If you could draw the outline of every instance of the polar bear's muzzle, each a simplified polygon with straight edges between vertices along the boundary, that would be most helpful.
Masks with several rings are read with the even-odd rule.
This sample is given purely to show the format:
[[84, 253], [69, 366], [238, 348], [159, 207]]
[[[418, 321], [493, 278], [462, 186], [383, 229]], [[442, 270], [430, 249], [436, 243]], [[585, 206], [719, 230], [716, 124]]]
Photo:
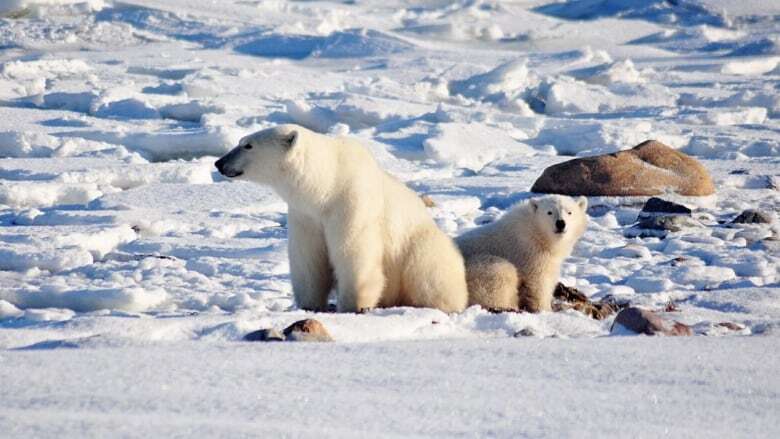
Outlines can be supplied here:
[[235, 162], [234, 158], [235, 154], [235, 150], [230, 152], [221, 158], [215, 163], [215, 167], [218, 169], [219, 173], [229, 178], [232, 178], [240, 176], [243, 174], [243, 170], [236, 168], [234, 164]]

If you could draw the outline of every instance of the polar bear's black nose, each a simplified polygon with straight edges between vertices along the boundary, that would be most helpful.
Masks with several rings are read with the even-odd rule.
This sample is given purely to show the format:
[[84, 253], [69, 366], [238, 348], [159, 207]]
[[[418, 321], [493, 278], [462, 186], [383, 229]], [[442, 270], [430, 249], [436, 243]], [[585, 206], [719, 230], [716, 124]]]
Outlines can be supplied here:
[[557, 233], [558, 232], [562, 232], [565, 230], [566, 224], [564, 220], [557, 220], [555, 224]]
[[219, 173], [227, 177], [231, 178], [241, 176], [243, 173], [243, 171], [238, 171], [234, 169], [227, 164], [229, 156], [228, 154], [220, 159], [215, 163], [215, 167], [218, 169]]

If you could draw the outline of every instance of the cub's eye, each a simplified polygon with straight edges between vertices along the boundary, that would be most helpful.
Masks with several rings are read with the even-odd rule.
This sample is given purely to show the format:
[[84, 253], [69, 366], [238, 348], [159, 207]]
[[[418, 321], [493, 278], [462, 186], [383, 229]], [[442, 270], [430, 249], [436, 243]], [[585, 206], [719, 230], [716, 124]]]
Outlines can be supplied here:
[[552, 215], [553, 214], [552, 211], [548, 211], [547, 213], [548, 215]]
[[243, 148], [247, 150], [251, 150], [252, 149], [252, 145], [250, 144], [246, 144]]
[[570, 211], [567, 212], [568, 215], [572, 215], [572, 212]]

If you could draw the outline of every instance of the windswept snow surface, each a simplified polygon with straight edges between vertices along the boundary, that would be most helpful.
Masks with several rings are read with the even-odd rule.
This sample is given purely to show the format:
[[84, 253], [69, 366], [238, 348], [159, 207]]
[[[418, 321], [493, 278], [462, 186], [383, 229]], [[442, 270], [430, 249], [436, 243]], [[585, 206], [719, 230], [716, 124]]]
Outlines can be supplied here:
[[[780, 3], [769, 0], [722, 0], [421, 1], [176, 1], [0, 0], [0, 431], [9, 437], [170, 436], [278, 436], [707, 437], [779, 437], [780, 289]], [[387, 170], [436, 203], [429, 211], [451, 236], [495, 219], [516, 202], [530, 197], [529, 188], [546, 167], [572, 157], [625, 150], [646, 139], [658, 139], [702, 161], [716, 179], [717, 195], [703, 199], [677, 199], [693, 206], [697, 226], [659, 238], [629, 238], [643, 199], [590, 198], [590, 227], [562, 269], [562, 281], [597, 299], [609, 295], [660, 311], [674, 303], [663, 316], [691, 325], [697, 335], [683, 340], [610, 333], [611, 320], [595, 321], [579, 313], [491, 314], [475, 306], [453, 316], [429, 309], [383, 309], [362, 315], [310, 314], [294, 308], [286, 253], [286, 205], [265, 187], [226, 181], [214, 171], [213, 162], [247, 133], [289, 121], [321, 132], [359, 137]], [[240, 341], [249, 330], [286, 325], [305, 316], [322, 320], [336, 344], [252, 344]], [[732, 225], [728, 223], [748, 207], [770, 213], [772, 224]]]

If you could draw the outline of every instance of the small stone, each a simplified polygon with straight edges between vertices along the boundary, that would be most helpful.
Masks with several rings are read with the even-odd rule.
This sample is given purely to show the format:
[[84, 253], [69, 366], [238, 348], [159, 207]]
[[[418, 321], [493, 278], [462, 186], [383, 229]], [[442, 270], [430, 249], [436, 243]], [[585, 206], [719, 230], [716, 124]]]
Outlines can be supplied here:
[[515, 338], [536, 336], [537, 334], [535, 330], [530, 327], [526, 327], [516, 332], [514, 335]]
[[740, 331], [745, 329], [745, 326], [731, 322], [722, 322], [717, 324], [717, 326], [723, 327], [733, 331]]
[[432, 198], [428, 195], [423, 195], [420, 197], [426, 207], [434, 207], [437, 205], [436, 204]]
[[284, 338], [289, 341], [325, 342], [334, 341], [322, 323], [314, 319], [305, 319], [296, 322], [289, 326], [284, 331]]
[[616, 317], [613, 324], [613, 330], [615, 325], [618, 324], [631, 331], [642, 334], [651, 335], [661, 334], [671, 336], [688, 336], [693, 335], [692, 329], [687, 325], [677, 322], [668, 322], [652, 311], [635, 307], [630, 307], [621, 311]]
[[768, 214], [764, 212], [752, 209], [749, 209], [744, 211], [739, 215], [731, 222], [734, 224], [768, 224], [772, 223], [772, 217]]
[[[684, 215], [691, 216], [692, 210], [686, 206], [655, 197], [651, 197], [645, 204], [640, 213], [640, 217], [644, 214], [655, 214], [662, 213]], [[652, 215], [645, 215], [648, 216]]]
[[284, 336], [277, 330], [273, 328], [266, 329], [262, 329], [255, 331], [249, 333], [244, 336], [244, 341], [250, 341], [254, 342], [258, 341], [267, 342], [284, 341]]

